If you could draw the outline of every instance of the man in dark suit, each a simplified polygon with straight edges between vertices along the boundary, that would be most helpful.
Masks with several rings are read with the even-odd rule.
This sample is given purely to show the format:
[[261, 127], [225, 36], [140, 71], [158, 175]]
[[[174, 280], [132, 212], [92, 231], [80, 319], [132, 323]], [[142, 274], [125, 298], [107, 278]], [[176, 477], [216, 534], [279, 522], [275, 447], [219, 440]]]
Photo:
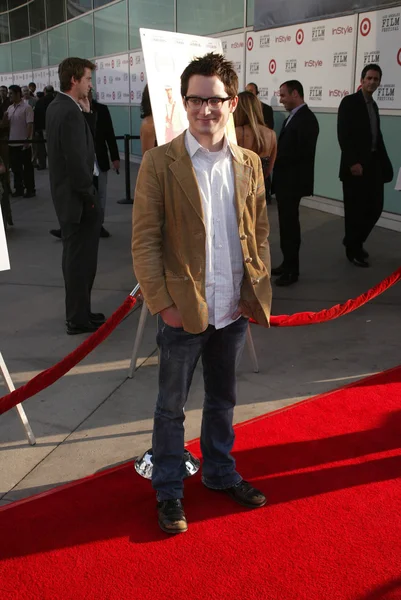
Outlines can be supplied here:
[[[55, 94], [53, 86], [49, 85], [45, 87], [44, 96], [39, 98], [36, 104], [34, 112], [34, 122], [35, 138], [39, 140], [45, 140], [45, 122], [47, 109], [49, 105], [55, 98]], [[45, 143], [41, 142], [37, 144], [37, 166], [38, 170], [46, 169], [46, 160], [47, 156]]]
[[91, 290], [96, 273], [99, 238], [102, 221], [102, 212], [94, 183], [94, 176], [98, 174], [95, 162], [95, 152], [92, 132], [83, 115], [83, 111], [90, 112], [90, 106], [88, 95], [92, 87], [91, 76], [96, 67], [93, 63], [85, 59], [75, 58], [67, 58], [59, 66], [60, 92], [48, 108], [46, 115], [46, 128], [51, 191], [58, 219], [60, 223], [63, 245], [63, 254], [62, 263], [66, 294], [66, 311], [67, 331], [70, 335], [95, 331], [105, 320], [103, 313], [91, 313]]
[[283, 261], [280, 266], [272, 269], [272, 275], [280, 275], [275, 283], [280, 286], [287, 286], [297, 282], [299, 275], [299, 252], [301, 241], [301, 236], [299, 216], [299, 207], [302, 197], [313, 195], [315, 154], [319, 128], [318, 121], [313, 113], [305, 103], [304, 98], [303, 85], [298, 81], [292, 80], [284, 83], [280, 86], [280, 101], [290, 114], [284, 122], [279, 138], [277, 155], [273, 175], [273, 191], [276, 195], [278, 208], [280, 235], [280, 243], [283, 256]]
[[384, 183], [389, 182], [393, 179], [393, 169], [385, 147], [380, 127], [380, 119], [377, 105], [373, 98], [373, 94], [380, 85], [382, 74], [380, 66], [373, 64], [364, 66], [361, 76], [361, 90], [342, 99], [338, 114], [338, 138], [341, 150], [340, 178], [343, 184], [345, 223], [345, 234], [344, 243], [348, 260], [359, 267], [369, 267], [368, 255], [363, 245], [382, 213], [384, 194]]
[[[274, 115], [273, 110], [271, 106], [264, 103], [258, 98], [261, 103], [263, 115], [266, 126], [273, 130], [274, 128]], [[246, 87], [246, 91], [248, 91], [257, 97], [259, 96], [259, 91], [258, 87], [256, 83], [249, 83]]]

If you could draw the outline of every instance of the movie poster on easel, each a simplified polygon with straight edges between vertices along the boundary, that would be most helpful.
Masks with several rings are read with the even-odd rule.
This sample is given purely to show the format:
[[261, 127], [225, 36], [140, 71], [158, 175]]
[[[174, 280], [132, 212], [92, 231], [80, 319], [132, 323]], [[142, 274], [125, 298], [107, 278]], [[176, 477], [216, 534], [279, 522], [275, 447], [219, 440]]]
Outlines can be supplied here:
[[[180, 77], [185, 68], [195, 57], [199, 57], [211, 52], [223, 54], [221, 39], [197, 36], [164, 31], [145, 29], [141, 28], [140, 33], [155, 126], [158, 145], [169, 142], [188, 127], [188, 121], [181, 97], [180, 84]], [[228, 134], [232, 141], [236, 142], [233, 119], [229, 119]]]
[[10, 269], [10, 265], [8, 252], [6, 239], [3, 221], [2, 214], [0, 210], [0, 271], [8, 270]]

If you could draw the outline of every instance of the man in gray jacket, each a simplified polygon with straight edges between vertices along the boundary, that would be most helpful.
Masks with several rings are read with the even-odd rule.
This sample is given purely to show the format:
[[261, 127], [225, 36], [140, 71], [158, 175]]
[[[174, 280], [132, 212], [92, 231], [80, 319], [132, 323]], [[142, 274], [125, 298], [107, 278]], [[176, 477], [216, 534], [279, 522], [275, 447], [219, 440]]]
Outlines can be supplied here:
[[46, 125], [51, 192], [57, 216], [60, 224], [63, 247], [62, 266], [66, 292], [66, 311], [67, 333], [71, 335], [95, 331], [105, 320], [104, 314], [91, 312], [91, 291], [96, 273], [99, 238], [102, 221], [102, 211], [99, 203], [95, 184], [98, 173], [95, 163], [95, 152], [92, 132], [82, 112], [90, 112], [90, 105], [88, 95], [92, 87], [91, 79], [95, 66], [91, 61], [79, 58], [67, 58], [59, 65], [60, 92], [48, 108], [46, 115]]

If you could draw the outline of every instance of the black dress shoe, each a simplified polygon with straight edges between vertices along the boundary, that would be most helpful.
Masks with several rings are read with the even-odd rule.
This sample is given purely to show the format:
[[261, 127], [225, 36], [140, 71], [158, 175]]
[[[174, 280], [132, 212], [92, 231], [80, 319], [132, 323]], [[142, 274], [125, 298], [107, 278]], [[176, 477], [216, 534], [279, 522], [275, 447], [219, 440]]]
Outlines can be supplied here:
[[101, 238], [107, 238], [111, 236], [110, 232], [108, 231], [102, 226], [101, 228], [100, 235]]
[[12, 198], [21, 197], [25, 196], [24, 195], [23, 189], [22, 191], [16, 190], [11, 194]]
[[283, 273], [279, 278], [275, 280], [275, 284], [278, 286], [282, 287], [289, 286], [297, 282], [298, 280], [298, 275], [294, 273]]
[[91, 311], [90, 316], [90, 321], [96, 324], [101, 324], [105, 323], [106, 319], [105, 315], [102, 313], [92, 313]]
[[283, 264], [279, 266], [271, 269], [271, 275], [275, 276], [279, 276], [283, 274], [284, 272]]
[[370, 265], [367, 261], [365, 256], [364, 255], [361, 251], [357, 254], [353, 254], [348, 251], [346, 253], [347, 258], [350, 262], [356, 266], [363, 268], [368, 268], [371, 266]]
[[59, 239], [61, 239], [61, 229], [53, 229], [49, 231], [50, 234]]
[[87, 333], [91, 333], [99, 329], [100, 325], [99, 323], [95, 323], [90, 321], [85, 324], [75, 324], [71, 321], [67, 321], [67, 330], [66, 330], [68, 335], [74, 335]]
[[239, 504], [248, 508], [258, 508], [263, 506], [267, 503], [267, 499], [263, 493], [250, 485], [247, 481], [243, 480], [234, 486], [223, 490], [213, 490], [222, 492], [226, 494]]

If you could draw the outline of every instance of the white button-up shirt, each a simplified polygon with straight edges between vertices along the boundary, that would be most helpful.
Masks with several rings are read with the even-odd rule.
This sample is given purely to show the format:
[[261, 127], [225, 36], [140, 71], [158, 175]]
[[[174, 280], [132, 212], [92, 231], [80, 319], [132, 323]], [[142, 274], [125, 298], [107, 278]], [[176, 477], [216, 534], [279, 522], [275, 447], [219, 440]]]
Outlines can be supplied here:
[[218, 152], [212, 152], [202, 147], [188, 129], [185, 138], [186, 148], [190, 156], [196, 175], [202, 201], [204, 220], [206, 231], [206, 271], [205, 275], [206, 299], [209, 317], [209, 323], [219, 329], [228, 325], [239, 317], [235, 314], [238, 308], [240, 297], [240, 291], [244, 273], [242, 250], [240, 241], [236, 210], [235, 197], [234, 175], [232, 162], [233, 155], [228, 141], [225, 137], [222, 150]]

